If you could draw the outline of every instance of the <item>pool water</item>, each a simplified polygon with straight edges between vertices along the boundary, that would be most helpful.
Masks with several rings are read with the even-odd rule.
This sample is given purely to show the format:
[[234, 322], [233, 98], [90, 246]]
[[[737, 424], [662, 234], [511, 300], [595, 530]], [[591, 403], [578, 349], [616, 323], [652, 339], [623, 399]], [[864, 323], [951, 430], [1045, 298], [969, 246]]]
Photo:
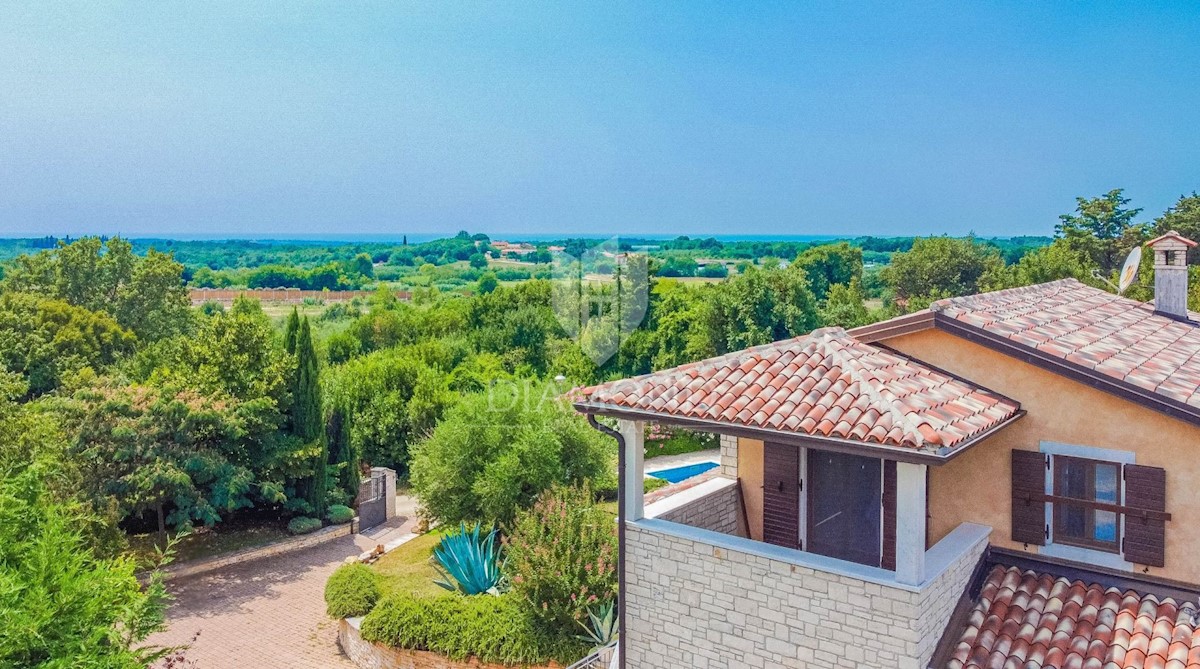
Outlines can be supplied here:
[[649, 476], [667, 481], [671, 483], [677, 483], [698, 475], [702, 474], [717, 467], [719, 463], [713, 462], [704, 462], [700, 463], [656, 471], [648, 472]]

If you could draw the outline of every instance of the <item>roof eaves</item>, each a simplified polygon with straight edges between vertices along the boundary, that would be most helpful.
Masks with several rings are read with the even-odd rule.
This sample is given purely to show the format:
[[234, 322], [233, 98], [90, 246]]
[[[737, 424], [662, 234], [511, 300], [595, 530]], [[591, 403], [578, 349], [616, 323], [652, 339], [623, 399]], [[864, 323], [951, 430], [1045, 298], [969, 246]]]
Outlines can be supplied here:
[[921, 449], [828, 437], [821, 437], [791, 432], [674, 415], [589, 401], [578, 401], [572, 406], [581, 413], [600, 415], [629, 420], [655, 422], [716, 433], [795, 445], [904, 462], [937, 466], [950, 461], [1024, 416], [1027, 412], [1022, 409], [996, 424], [971, 436], [952, 447], [933, 449]]

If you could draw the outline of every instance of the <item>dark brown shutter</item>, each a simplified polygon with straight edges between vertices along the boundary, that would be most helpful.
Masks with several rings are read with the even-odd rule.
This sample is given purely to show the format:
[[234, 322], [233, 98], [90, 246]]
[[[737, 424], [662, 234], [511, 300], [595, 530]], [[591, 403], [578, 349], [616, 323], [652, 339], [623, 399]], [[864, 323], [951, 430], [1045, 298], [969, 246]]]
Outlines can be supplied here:
[[1166, 471], [1161, 468], [1133, 465], [1124, 465], [1125, 491], [1125, 505], [1129, 511], [1125, 514], [1123, 550], [1125, 559], [1131, 563], [1159, 567], [1165, 566], [1165, 520], [1140, 517], [1136, 510], [1166, 512]]
[[800, 548], [799, 525], [800, 493], [800, 478], [799, 474], [800, 452], [798, 447], [768, 442], [764, 442], [763, 503], [763, 538], [765, 542], [790, 548]]
[[885, 460], [883, 466], [882, 506], [883, 528], [881, 566], [888, 570], [895, 570], [896, 547], [897, 511], [897, 467], [895, 461]]
[[1046, 455], [1034, 451], [1012, 450], [1012, 489], [1011, 494], [1012, 514], [1012, 540], [1019, 543], [1045, 545], [1046, 505], [1040, 496], [1046, 494]]

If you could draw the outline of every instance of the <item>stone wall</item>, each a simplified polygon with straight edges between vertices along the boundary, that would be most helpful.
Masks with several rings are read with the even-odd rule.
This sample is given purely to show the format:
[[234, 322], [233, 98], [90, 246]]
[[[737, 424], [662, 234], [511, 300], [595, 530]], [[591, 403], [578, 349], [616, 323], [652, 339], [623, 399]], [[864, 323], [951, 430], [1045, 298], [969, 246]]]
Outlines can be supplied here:
[[738, 477], [738, 437], [726, 435], [720, 435], [720, 470], [722, 476], [735, 479]]
[[[465, 661], [456, 661], [435, 653], [395, 648], [371, 642], [362, 638], [359, 629], [361, 618], [352, 618], [339, 621], [338, 642], [343, 652], [360, 669], [513, 669], [505, 665], [479, 662], [475, 657]], [[561, 665], [552, 663], [540, 668], [533, 667], [527, 669], [559, 669]]]
[[723, 478], [716, 478], [698, 485], [693, 491], [685, 491], [648, 507], [646, 511], [646, 516], [730, 535], [745, 536], [745, 532], [741, 525], [741, 504], [737, 481]]
[[939, 558], [949, 560], [920, 589], [896, 584], [888, 572], [655, 520], [648, 520], [627, 525], [627, 649], [630, 667], [664, 669], [726, 669], [780, 667], [823, 669], [924, 669], [971, 572], [987, 544], [987, 532], [970, 535], [968, 543]]

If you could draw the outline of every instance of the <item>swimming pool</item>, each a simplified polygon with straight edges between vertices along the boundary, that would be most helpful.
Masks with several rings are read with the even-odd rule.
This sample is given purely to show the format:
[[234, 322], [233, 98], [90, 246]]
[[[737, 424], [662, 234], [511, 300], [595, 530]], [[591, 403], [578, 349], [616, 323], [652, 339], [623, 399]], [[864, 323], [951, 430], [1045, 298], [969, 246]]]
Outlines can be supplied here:
[[719, 463], [710, 461], [672, 468], [648, 472], [649, 476], [667, 481], [671, 483], [677, 483], [690, 478], [704, 473], [717, 467]]

